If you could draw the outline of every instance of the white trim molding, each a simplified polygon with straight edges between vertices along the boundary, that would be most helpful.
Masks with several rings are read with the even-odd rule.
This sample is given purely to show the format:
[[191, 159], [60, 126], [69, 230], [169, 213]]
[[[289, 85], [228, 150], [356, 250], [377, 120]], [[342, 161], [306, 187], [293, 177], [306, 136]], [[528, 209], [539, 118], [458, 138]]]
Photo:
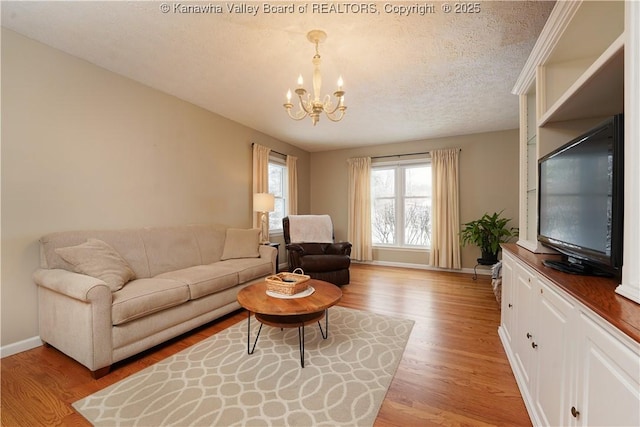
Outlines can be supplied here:
[[4, 358], [18, 353], [36, 348], [43, 345], [43, 343], [39, 337], [33, 337], [25, 340], [14, 343], [4, 346], [0, 347], [0, 358]]
[[548, 18], [547, 22], [544, 27], [535, 44], [527, 61], [512, 90], [512, 94], [517, 95], [526, 94], [536, 78], [536, 70], [539, 64], [545, 63], [559, 40], [561, 35], [569, 24], [582, 3], [582, 1], [564, 1], [557, 2]]
[[[367, 261], [367, 262], [352, 260], [352, 263], [356, 264], [380, 266], [404, 268], [423, 270], [467, 274], [474, 274], [474, 270], [472, 268], [450, 269], [441, 268], [423, 264], [405, 263], [381, 261]], [[476, 275], [491, 275], [491, 269], [486, 267], [492, 267], [490, 266], [482, 266], [486, 268], [477, 268]]]
[[640, 240], [640, 175], [640, 123], [637, 119], [640, 115], [640, 2], [628, 0], [625, 4], [625, 138], [625, 156], [624, 237], [622, 282], [616, 289], [617, 293], [640, 304]]

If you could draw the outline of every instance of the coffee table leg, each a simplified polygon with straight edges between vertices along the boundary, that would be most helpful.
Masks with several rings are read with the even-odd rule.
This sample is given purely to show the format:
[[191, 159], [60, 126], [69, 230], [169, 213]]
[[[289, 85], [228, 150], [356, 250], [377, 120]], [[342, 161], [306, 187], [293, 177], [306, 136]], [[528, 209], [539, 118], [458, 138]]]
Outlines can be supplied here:
[[299, 337], [300, 358], [301, 362], [301, 367], [304, 368], [304, 354], [305, 340], [304, 323], [302, 326], [298, 327]]
[[324, 332], [320, 322], [319, 320], [318, 322], [319, 328], [323, 339], [327, 339], [328, 337], [328, 309], [326, 309], [325, 312], [325, 328]]
[[252, 349], [250, 344], [251, 336], [251, 326], [250, 321], [251, 317], [251, 313], [252, 312], [248, 311], [248, 329], [247, 342], [247, 346], [248, 354], [253, 354], [262, 328], [263, 324], [261, 323], [256, 337]]
[[[304, 368], [304, 355], [305, 341], [304, 324], [300, 327], [298, 327], [299, 337], [300, 356], [301, 362], [301, 367]], [[323, 339], [328, 339], [328, 308], [325, 311], [325, 329], [323, 330], [322, 326], [320, 321], [318, 321], [319, 328]]]

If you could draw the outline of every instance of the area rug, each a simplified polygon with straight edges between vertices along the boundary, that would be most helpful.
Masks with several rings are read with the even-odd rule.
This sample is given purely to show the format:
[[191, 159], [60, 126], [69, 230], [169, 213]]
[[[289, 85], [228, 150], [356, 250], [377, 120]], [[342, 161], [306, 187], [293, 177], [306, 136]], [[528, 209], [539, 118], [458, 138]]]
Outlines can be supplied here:
[[[247, 354], [247, 319], [205, 340], [73, 404], [74, 408], [96, 426], [372, 426], [401, 359], [414, 322], [336, 306], [329, 309], [329, 337], [323, 340], [317, 324], [305, 327], [305, 367], [301, 369], [297, 329], [282, 329], [264, 326], [253, 355]], [[259, 324], [252, 317], [253, 338]]]

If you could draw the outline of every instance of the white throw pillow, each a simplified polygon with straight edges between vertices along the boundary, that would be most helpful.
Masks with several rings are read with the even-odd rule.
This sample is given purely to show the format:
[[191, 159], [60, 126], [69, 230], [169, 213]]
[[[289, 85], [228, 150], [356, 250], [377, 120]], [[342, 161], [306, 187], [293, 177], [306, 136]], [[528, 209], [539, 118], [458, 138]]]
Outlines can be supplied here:
[[239, 229], [229, 228], [226, 232], [225, 244], [221, 260], [235, 259], [240, 258], [256, 258], [260, 256], [259, 249], [260, 229]]
[[55, 249], [56, 253], [73, 267], [75, 272], [83, 274], [103, 280], [111, 289], [114, 292], [120, 289], [129, 281], [135, 278], [135, 274], [129, 265], [115, 249], [102, 240], [94, 239], [88, 239], [85, 243], [75, 246]]

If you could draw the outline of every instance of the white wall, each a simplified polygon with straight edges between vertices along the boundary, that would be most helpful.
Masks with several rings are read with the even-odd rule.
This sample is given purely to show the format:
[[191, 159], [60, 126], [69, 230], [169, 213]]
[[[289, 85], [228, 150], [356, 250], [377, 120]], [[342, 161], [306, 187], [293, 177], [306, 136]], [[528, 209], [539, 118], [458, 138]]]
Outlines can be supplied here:
[[1, 299], [2, 347], [38, 336], [37, 293], [31, 275], [39, 263], [38, 238], [49, 232], [77, 229], [119, 228], [196, 223], [219, 223], [240, 227], [251, 227], [251, 143], [256, 142], [278, 151], [299, 157], [300, 211], [309, 210], [309, 153], [207, 111], [7, 30], [2, 29], [2, 138]]

